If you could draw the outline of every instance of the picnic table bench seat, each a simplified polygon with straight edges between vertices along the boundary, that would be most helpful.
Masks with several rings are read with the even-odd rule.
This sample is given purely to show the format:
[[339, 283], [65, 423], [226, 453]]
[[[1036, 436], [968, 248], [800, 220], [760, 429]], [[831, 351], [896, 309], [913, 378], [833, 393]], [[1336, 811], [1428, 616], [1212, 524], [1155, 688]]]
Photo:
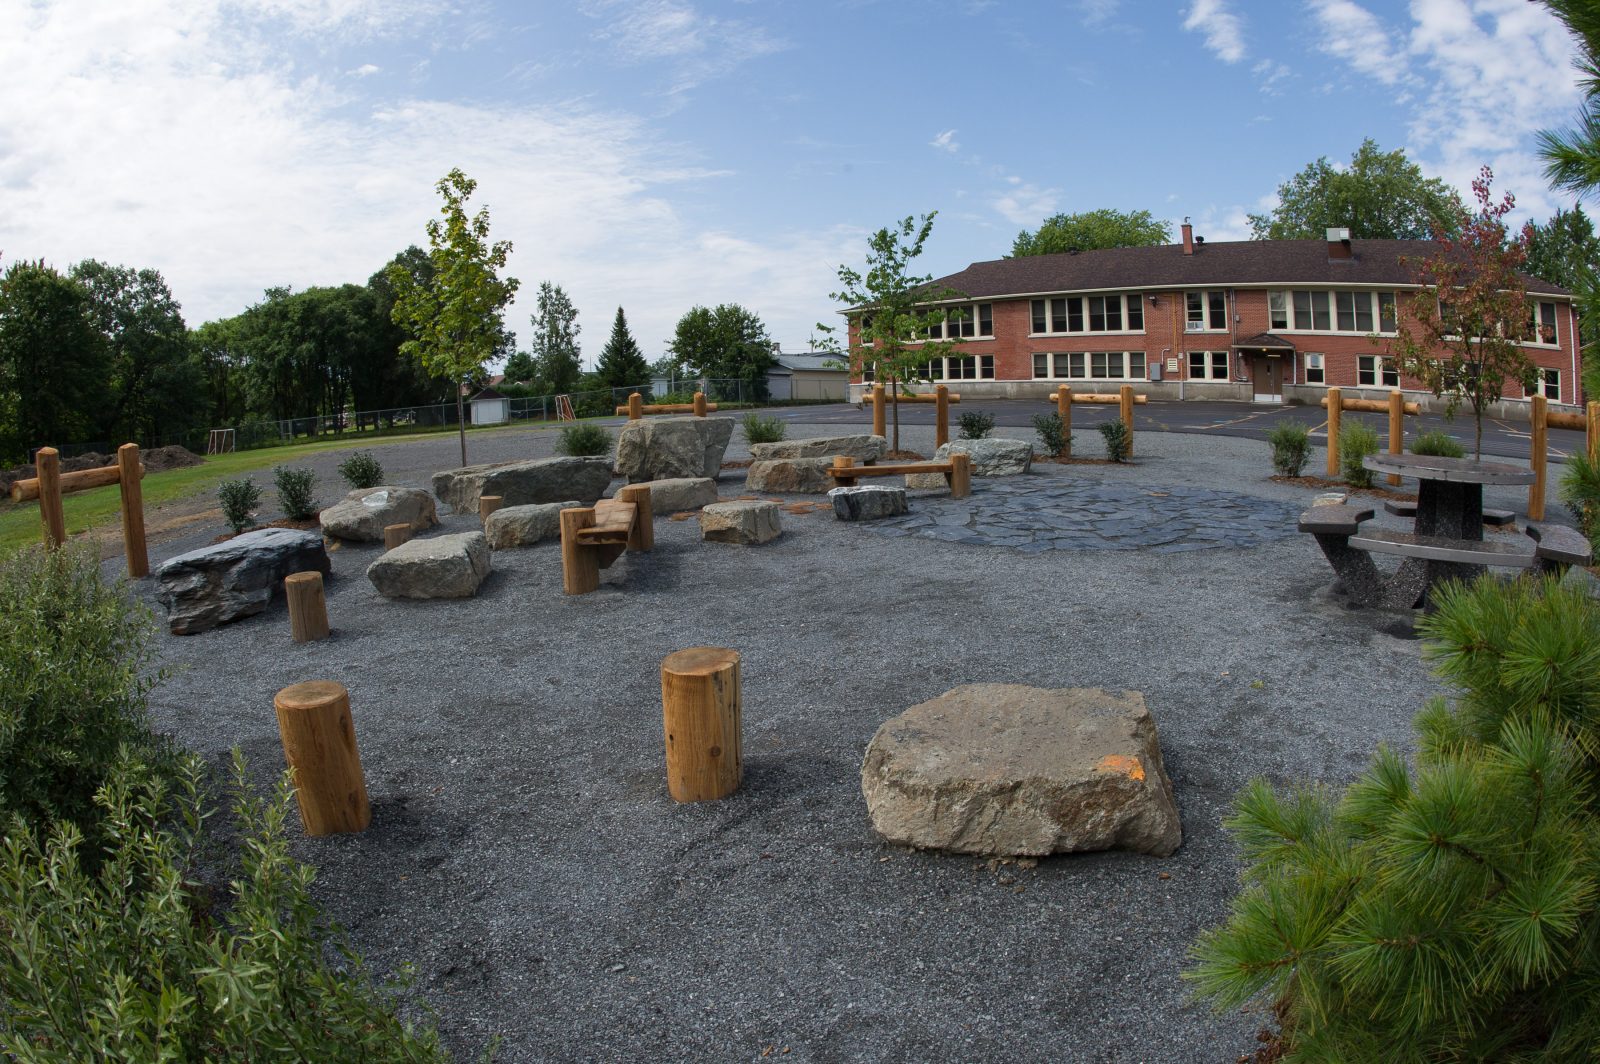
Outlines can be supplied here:
[[1548, 523], [1526, 522], [1526, 533], [1537, 544], [1535, 552], [1543, 568], [1562, 571], [1569, 565], [1589, 566], [1593, 560], [1591, 543], [1580, 532], [1569, 527]]
[[[1499, 527], [1510, 525], [1515, 521], [1514, 511], [1499, 509], [1483, 509], [1482, 514], [1483, 524]], [[1386, 500], [1383, 505], [1386, 512], [1398, 516], [1415, 518], [1417, 511], [1417, 503], [1412, 501]]]
[[1520, 568], [1531, 568], [1537, 564], [1537, 557], [1532, 543], [1500, 540], [1480, 541], [1373, 528], [1362, 530], [1350, 538], [1349, 546], [1355, 549], [1438, 562]]

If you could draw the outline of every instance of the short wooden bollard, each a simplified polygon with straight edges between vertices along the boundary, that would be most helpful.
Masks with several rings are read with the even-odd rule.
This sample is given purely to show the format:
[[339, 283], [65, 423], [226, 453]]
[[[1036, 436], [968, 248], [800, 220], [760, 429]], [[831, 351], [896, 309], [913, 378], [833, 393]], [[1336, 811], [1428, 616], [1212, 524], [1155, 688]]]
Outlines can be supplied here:
[[947, 385], [940, 384], [936, 388], [935, 398], [936, 404], [936, 446], [943, 446], [949, 442], [949, 395]]
[[1062, 424], [1064, 445], [1063, 456], [1071, 458], [1072, 452], [1072, 388], [1067, 385], [1060, 385], [1057, 392], [1057, 412]]
[[662, 660], [661, 677], [668, 790], [674, 800], [685, 803], [721, 799], [737, 790], [742, 778], [741, 703], [740, 655], [735, 650], [713, 647], [696, 647], [675, 652]]
[[635, 392], [629, 395], [627, 405], [628, 411], [627, 416], [630, 421], [642, 420], [643, 416], [643, 405], [641, 393]]
[[479, 506], [480, 520], [486, 521], [491, 514], [503, 506], [504, 500], [503, 496], [495, 495], [480, 496]]
[[370, 823], [371, 815], [346, 687], [333, 681], [305, 681], [280, 690], [273, 699], [286, 761], [293, 771], [296, 796], [306, 834], [313, 836], [363, 831]]
[[706, 396], [703, 392], [699, 391], [694, 393], [692, 402], [693, 416], [702, 418], [706, 417], [708, 412]]
[[413, 530], [409, 523], [399, 523], [385, 526], [384, 533], [384, 544], [386, 550], [391, 550], [407, 542], [412, 538]]
[[1343, 406], [1341, 391], [1340, 387], [1330, 387], [1327, 391], [1327, 444], [1326, 475], [1331, 478], [1339, 476], [1341, 471], [1339, 451], [1340, 424]]
[[596, 523], [594, 508], [563, 509], [559, 514], [563, 592], [568, 595], [580, 595], [592, 592], [598, 588], [600, 567], [595, 552], [579, 545], [576, 534], [580, 530]]
[[[1404, 450], [1404, 402], [1402, 392], [1397, 389], [1391, 391], [1388, 403], [1389, 427], [1389, 454], [1400, 455]], [[1400, 487], [1402, 479], [1398, 474], [1390, 474], [1387, 482], [1392, 486]]]
[[302, 643], [318, 640], [328, 636], [330, 631], [326, 607], [323, 576], [317, 570], [290, 574], [284, 583], [293, 642]]
[[887, 436], [885, 391], [882, 383], [875, 383], [872, 390], [871, 399], [873, 406], [873, 434], [882, 437]]
[[58, 449], [43, 446], [36, 452], [34, 460], [39, 488], [40, 511], [47, 544], [52, 547], [62, 547], [66, 539]]
[[1119, 389], [1119, 410], [1120, 418], [1126, 430], [1126, 456], [1130, 458], [1134, 456], [1134, 399], [1133, 386], [1124, 384]]
[[1535, 521], [1544, 520], [1546, 491], [1548, 443], [1547, 398], [1541, 394], [1533, 397], [1531, 407], [1531, 451], [1530, 462], [1535, 481], [1530, 485], [1527, 512], [1530, 519]]
[[149, 566], [142, 503], [140, 448], [132, 442], [121, 446], [117, 452], [122, 523], [125, 553], [129, 575], [135, 579], [149, 576]]

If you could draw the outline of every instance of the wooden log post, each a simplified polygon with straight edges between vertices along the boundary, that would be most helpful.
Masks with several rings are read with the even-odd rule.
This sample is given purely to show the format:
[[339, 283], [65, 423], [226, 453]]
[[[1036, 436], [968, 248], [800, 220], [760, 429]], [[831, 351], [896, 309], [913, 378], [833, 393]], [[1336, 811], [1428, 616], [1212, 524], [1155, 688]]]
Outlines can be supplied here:
[[286, 761], [293, 774], [297, 802], [306, 834], [313, 836], [363, 831], [370, 823], [371, 814], [346, 688], [333, 681], [307, 681], [283, 689], [275, 696], [274, 704]]
[[1341, 389], [1336, 386], [1327, 389], [1327, 443], [1326, 474], [1330, 479], [1340, 475], [1339, 443], [1340, 424], [1343, 406]]
[[486, 522], [489, 516], [503, 506], [504, 500], [503, 496], [497, 495], [485, 495], [480, 497], [479, 506], [480, 520]]
[[705, 395], [702, 391], [696, 391], [693, 396], [693, 416], [703, 418], [707, 416], [707, 403]]
[[1125, 384], [1119, 387], [1120, 418], [1126, 429], [1126, 457], [1130, 458], [1134, 457], [1134, 401], [1133, 386]]
[[1072, 408], [1073, 400], [1071, 387], [1067, 385], [1062, 385], [1058, 387], [1057, 398], [1057, 412], [1062, 422], [1064, 445], [1063, 457], [1071, 458], [1072, 453]]
[[963, 453], [952, 453], [949, 457], [951, 468], [949, 479], [952, 498], [960, 499], [968, 497], [971, 492], [972, 463], [970, 455]]
[[[1397, 389], [1391, 391], [1388, 402], [1389, 432], [1389, 453], [1394, 456], [1404, 453], [1404, 402], [1402, 392]], [[1390, 474], [1387, 479], [1390, 485], [1396, 487], [1400, 486], [1402, 478], [1397, 474]]]
[[936, 387], [935, 399], [936, 403], [936, 446], [942, 446], [949, 443], [949, 393], [947, 385], [941, 384]]
[[138, 444], [130, 443], [121, 446], [116, 454], [119, 477], [122, 527], [126, 560], [130, 577], [137, 579], [149, 576], [149, 567], [142, 499], [141, 479], [143, 472]]
[[627, 416], [630, 421], [636, 421], [643, 419], [643, 405], [641, 393], [634, 392], [629, 395], [627, 403]]
[[1590, 400], [1586, 408], [1586, 440], [1588, 457], [1591, 463], [1600, 463], [1600, 400]]
[[560, 512], [561, 559], [564, 595], [580, 595], [595, 591], [599, 585], [599, 560], [595, 551], [578, 543], [577, 534], [581, 529], [593, 526], [597, 522], [593, 507], [566, 508]]
[[58, 449], [43, 446], [37, 452], [34, 459], [38, 484], [40, 508], [45, 543], [51, 547], [61, 547], [65, 542], [66, 536], [62, 501], [61, 478]]
[[293, 642], [302, 643], [323, 639], [330, 634], [322, 573], [315, 571], [293, 573], [285, 578], [284, 584]]
[[[837, 470], [848, 470], [854, 466], [855, 462], [853, 456], [839, 455], [833, 458], [832, 467]], [[856, 486], [857, 478], [849, 476], [841, 476], [835, 475], [834, 479], [837, 486], [845, 487]]]
[[1533, 397], [1531, 408], [1531, 452], [1530, 461], [1535, 480], [1530, 486], [1527, 511], [1530, 520], [1544, 520], [1547, 473], [1548, 436], [1547, 413], [1547, 398], [1541, 394]]
[[873, 434], [882, 437], [887, 437], [886, 400], [884, 388], [881, 383], [875, 383], [872, 390], [871, 399], [873, 406]]
[[391, 550], [407, 542], [412, 538], [413, 530], [409, 523], [399, 523], [385, 526], [383, 539], [386, 550]]
[[645, 552], [653, 551], [653, 513], [650, 487], [646, 484], [626, 485], [617, 491], [616, 497], [623, 502], [633, 503], [635, 507], [635, 517], [628, 536], [627, 550]]
[[736, 650], [714, 647], [695, 647], [669, 654], [660, 665], [668, 790], [674, 800], [683, 803], [720, 799], [736, 791], [742, 779], [742, 697], [739, 654]]

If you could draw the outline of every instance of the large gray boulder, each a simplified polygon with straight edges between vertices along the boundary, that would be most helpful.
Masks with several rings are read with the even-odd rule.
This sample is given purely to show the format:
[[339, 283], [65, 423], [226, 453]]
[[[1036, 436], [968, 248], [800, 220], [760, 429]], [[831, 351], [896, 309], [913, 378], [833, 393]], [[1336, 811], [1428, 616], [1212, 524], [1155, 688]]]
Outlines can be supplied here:
[[180, 635], [192, 634], [262, 612], [280, 590], [286, 576], [303, 571], [331, 572], [331, 565], [321, 536], [316, 532], [276, 528], [244, 533], [227, 541], [171, 558], [156, 571], [156, 598], [167, 608], [170, 632]]
[[433, 497], [418, 489], [388, 485], [351, 491], [339, 502], [321, 512], [320, 520], [323, 533], [338, 539], [361, 542], [383, 541], [385, 527], [396, 524], [406, 524], [414, 531], [421, 531], [438, 525], [438, 519]]
[[717, 482], [710, 477], [690, 477], [686, 478], [671, 478], [646, 482], [644, 486], [649, 487], [653, 514], [672, 513], [695, 510], [718, 500]]
[[560, 502], [504, 507], [491, 513], [484, 524], [484, 533], [490, 547], [495, 550], [532, 545], [559, 538], [560, 533], [560, 510], [579, 507], [577, 500]]
[[[934, 461], [946, 461], [951, 453], [965, 453], [971, 458], [973, 477], [995, 477], [1025, 474], [1030, 471], [1033, 452], [1032, 444], [1026, 441], [992, 437], [974, 440], [957, 439], [940, 446], [935, 453]], [[907, 474], [906, 483], [907, 488], [943, 488], [947, 483], [942, 474]]]
[[1139, 692], [1092, 689], [1044, 689], [1004, 684], [966, 685], [911, 708], [882, 725], [869, 744], [862, 769], [862, 787], [874, 829], [890, 841], [925, 848], [994, 855], [1038, 855], [1119, 848], [1166, 857], [1182, 843], [1181, 825], [1162, 757], [1154, 722]]
[[485, 534], [477, 531], [412, 540], [386, 552], [368, 567], [367, 576], [379, 593], [388, 598], [430, 599], [472, 597], [491, 570], [491, 553]]
[[832, 488], [828, 493], [836, 517], [841, 520], [851, 521], [870, 520], [908, 513], [908, 507], [905, 488], [875, 485], [858, 485]]
[[702, 537], [706, 541], [753, 545], [768, 542], [777, 538], [781, 532], [778, 504], [768, 501], [741, 501], [713, 503], [701, 509], [699, 519]]
[[606, 457], [562, 457], [465, 467], [433, 474], [433, 489], [436, 496], [456, 513], [477, 513], [480, 495], [500, 495], [505, 507], [579, 499], [581, 505], [590, 506], [600, 498], [612, 480], [611, 460]]
[[616, 469], [631, 484], [673, 478], [714, 478], [718, 476], [726, 449], [732, 434], [733, 422], [732, 418], [704, 418], [689, 416], [654, 416], [627, 423], [619, 434], [616, 453]]
[[833, 465], [831, 457], [810, 458], [781, 459], [753, 462], [747, 471], [746, 488], [752, 492], [791, 494], [822, 494], [839, 483], [825, 472]]
[[887, 451], [888, 447], [885, 437], [874, 435], [849, 435], [845, 436], [820, 437], [753, 444], [749, 448], [754, 461], [844, 456], [852, 457], [862, 464], [878, 461]]

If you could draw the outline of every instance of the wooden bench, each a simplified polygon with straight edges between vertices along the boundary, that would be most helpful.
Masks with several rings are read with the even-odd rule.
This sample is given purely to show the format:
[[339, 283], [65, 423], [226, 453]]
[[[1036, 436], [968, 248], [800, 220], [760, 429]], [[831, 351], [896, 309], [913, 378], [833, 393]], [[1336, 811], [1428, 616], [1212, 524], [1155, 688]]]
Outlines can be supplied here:
[[1592, 563], [1592, 547], [1589, 541], [1577, 530], [1564, 526], [1530, 521], [1526, 525], [1526, 533], [1536, 544], [1535, 552], [1542, 570], [1558, 574], [1564, 573], [1567, 567], [1572, 565], [1587, 566]]
[[607, 568], [626, 550], [647, 552], [653, 549], [653, 511], [648, 485], [629, 485], [618, 490], [616, 498], [599, 500], [595, 506], [563, 509], [560, 514], [561, 554], [564, 593], [570, 595], [587, 594], [599, 588], [599, 570]]
[[952, 498], [965, 498], [971, 494], [971, 459], [969, 455], [955, 452], [944, 462], [895, 463], [857, 466], [851, 456], [835, 456], [832, 467], [825, 471], [843, 487], [854, 486], [859, 478], [868, 477], [930, 473], [942, 473], [950, 487]]
[[[1482, 513], [1483, 524], [1492, 526], [1501, 527], [1513, 524], [1515, 519], [1513, 511], [1497, 509], [1484, 509]], [[1417, 502], [1386, 500], [1383, 505], [1386, 512], [1398, 516], [1415, 518], [1417, 510]]]

